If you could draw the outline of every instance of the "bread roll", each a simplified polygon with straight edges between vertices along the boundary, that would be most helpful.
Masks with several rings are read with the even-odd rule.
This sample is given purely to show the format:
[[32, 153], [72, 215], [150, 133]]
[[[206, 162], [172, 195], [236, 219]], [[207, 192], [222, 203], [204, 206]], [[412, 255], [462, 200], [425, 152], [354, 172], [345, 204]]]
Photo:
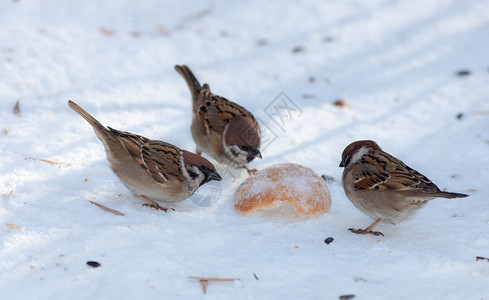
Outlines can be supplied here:
[[288, 204], [292, 206], [296, 214], [303, 216], [317, 216], [327, 212], [331, 205], [331, 199], [328, 187], [325, 181], [310, 169], [297, 164], [287, 163], [282, 163], [266, 168], [247, 178], [238, 188], [235, 193], [235, 208], [237, 212], [243, 215], [259, 210], [274, 208]]

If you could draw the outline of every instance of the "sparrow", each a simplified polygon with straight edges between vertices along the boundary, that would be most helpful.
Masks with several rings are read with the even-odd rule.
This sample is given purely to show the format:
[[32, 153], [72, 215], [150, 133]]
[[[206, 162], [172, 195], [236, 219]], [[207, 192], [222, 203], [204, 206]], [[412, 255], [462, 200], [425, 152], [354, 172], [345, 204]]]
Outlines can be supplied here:
[[385, 152], [373, 140], [362, 140], [351, 143], [344, 149], [339, 167], [344, 167], [342, 178], [342, 183], [346, 196], [359, 210], [376, 220], [375, 222], [365, 229], [348, 229], [356, 234], [365, 234], [384, 235], [380, 232], [372, 231], [375, 226], [382, 221], [394, 224], [412, 217], [415, 212], [424, 206], [430, 200], [436, 198], [461, 198], [469, 196], [464, 194], [441, 191], [431, 180], [408, 166], [400, 160]]
[[146, 206], [166, 211], [168, 210], [152, 200], [168, 202], [177, 202], [188, 198], [202, 185], [212, 180], [222, 180], [212, 163], [203, 157], [179, 148], [171, 144], [162, 141], [152, 140], [139, 135], [114, 129], [103, 125], [77, 104], [69, 100], [67, 105], [86, 120], [93, 128], [96, 135], [103, 145], [111, 168], [126, 187], [138, 197], [147, 202]]
[[252, 114], [240, 105], [212, 93], [208, 84], [201, 85], [187, 65], [176, 65], [175, 69], [185, 80], [190, 90], [192, 98], [192, 107], [193, 115], [191, 127], [192, 136], [196, 145], [196, 153], [200, 155], [204, 152], [208, 154], [217, 161], [228, 166], [239, 168], [245, 168], [250, 172], [245, 166], [256, 157], [262, 158], [260, 151], [260, 128], [258, 123]]

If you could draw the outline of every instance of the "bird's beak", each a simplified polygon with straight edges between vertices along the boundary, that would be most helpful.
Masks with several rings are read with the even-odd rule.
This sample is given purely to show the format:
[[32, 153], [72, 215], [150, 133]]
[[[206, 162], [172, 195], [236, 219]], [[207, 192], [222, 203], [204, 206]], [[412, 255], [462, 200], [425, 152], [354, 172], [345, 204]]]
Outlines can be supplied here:
[[209, 172], [207, 175], [207, 179], [210, 181], [211, 180], [222, 181], [222, 177], [217, 173], [217, 171], [213, 172]]
[[351, 157], [347, 156], [343, 158], [339, 165], [339, 167], [345, 167], [347, 164], [350, 158]]
[[258, 158], [262, 159], [262, 157], [261, 153], [258, 148], [258, 147], [255, 148], [251, 150], [253, 151], [251, 151], [254, 156], [254, 157], [258, 157]]

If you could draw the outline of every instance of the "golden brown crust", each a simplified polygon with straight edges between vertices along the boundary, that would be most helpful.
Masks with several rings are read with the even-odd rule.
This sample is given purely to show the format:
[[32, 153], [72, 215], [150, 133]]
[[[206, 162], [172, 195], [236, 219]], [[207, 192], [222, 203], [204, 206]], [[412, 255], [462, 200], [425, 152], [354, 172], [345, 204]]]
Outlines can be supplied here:
[[298, 215], [305, 216], [316, 216], [325, 213], [329, 210], [331, 203], [330, 194], [327, 185], [323, 179], [322, 179], [310, 169], [296, 164], [288, 163], [284, 163], [267, 168], [259, 171], [253, 176], [248, 177], [238, 188], [235, 193], [235, 208], [237, 212], [244, 215], [263, 208], [273, 208], [281, 205], [287, 203], [291, 204]]

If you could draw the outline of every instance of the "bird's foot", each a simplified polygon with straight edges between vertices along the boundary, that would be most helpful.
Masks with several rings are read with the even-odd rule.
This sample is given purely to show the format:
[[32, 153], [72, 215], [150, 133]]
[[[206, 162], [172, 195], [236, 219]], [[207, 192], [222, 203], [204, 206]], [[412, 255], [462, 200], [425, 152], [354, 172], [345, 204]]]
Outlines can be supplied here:
[[348, 230], [354, 233], [359, 234], [371, 234], [377, 236], [383, 236], [385, 235], [381, 232], [377, 231], [373, 231], [366, 229], [359, 229], [349, 228]]
[[376, 236], [384, 236], [383, 233], [376, 231], [372, 231], [372, 230], [376, 225], [382, 221], [382, 220], [383, 219], [379, 218], [370, 225], [370, 226], [365, 229], [359, 229], [349, 228], [349, 232], [350, 231], [357, 234], [372, 234]]
[[168, 210], [176, 211], [174, 210], [176, 209], [163, 207], [156, 203], [152, 204], [148, 203], [144, 203], [146, 204], [143, 204], [143, 206], [149, 207], [154, 210], [163, 210], [164, 212], [168, 212]]
[[[145, 201], [146, 203], [142, 205], [145, 206], [149, 207], [154, 210], [162, 210], [165, 212], [167, 212], [169, 210], [168, 208], [160, 206], [159, 204], [154, 201], [143, 195], [134, 195], [137, 197]], [[176, 211], [172, 208], [170, 208], [170, 210]]]
[[256, 168], [252, 169], [250, 169], [246, 167], [244, 167], [247, 171], [249, 175], [255, 175], [258, 171]]

